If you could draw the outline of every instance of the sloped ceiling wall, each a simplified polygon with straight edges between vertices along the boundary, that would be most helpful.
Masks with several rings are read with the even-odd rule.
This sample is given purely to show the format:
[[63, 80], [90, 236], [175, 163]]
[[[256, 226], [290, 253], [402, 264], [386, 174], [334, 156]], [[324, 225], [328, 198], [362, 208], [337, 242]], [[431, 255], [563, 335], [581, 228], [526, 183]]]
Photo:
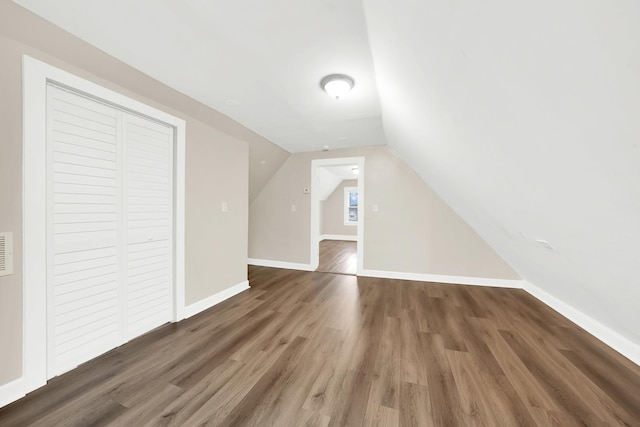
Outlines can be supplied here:
[[319, 195], [319, 201], [325, 201], [331, 195], [340, 184], [342, 182], [342, 178], [339, 177], [332, 173], [326, 168], [318, 168], [318, 179], [319, 187], [318, 191]]
[[[533, 2], [454, 0], [363, 0], [381, 100], [384, 126], [390, 144], [457, 213], [461, 216], [528, 281], [640, 345], [640, 103], [640, 2], [633, 0], [541, 0]], [[547, 240], [556, 250], [546, 248], [536, 240]]]

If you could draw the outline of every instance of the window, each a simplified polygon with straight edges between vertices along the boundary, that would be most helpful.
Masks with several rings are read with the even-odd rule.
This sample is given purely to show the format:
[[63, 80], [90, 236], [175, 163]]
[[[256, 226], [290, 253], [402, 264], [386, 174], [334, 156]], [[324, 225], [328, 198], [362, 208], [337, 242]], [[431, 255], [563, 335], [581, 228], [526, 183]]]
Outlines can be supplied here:
[[358, 225], [358, 191], [357, 187], [344, 187], [344, 225]]

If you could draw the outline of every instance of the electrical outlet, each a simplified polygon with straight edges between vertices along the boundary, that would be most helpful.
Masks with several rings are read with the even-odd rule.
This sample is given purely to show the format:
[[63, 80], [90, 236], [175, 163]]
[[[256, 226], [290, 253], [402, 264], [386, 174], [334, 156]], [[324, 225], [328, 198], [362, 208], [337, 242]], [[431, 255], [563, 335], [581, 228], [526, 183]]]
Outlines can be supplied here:
[[222, 202], [221, 208], [222, 212], [228, 212], [228, 203], [226, 202]]

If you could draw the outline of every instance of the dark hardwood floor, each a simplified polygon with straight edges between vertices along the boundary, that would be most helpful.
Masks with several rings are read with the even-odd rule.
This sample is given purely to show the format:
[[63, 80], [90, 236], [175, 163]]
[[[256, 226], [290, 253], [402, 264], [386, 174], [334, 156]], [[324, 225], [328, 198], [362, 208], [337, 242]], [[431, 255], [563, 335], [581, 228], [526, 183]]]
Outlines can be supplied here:
[[316, 271], [355, 275], [357, 271], [357, 243], [352, 241], [324, 240], [319, 242], [319, 265]]
[[364, 278], [346, 275], [250, 267], [251, 289], [183, 322], [167, 325], [60, 376], [25, 398], [0, 410], [0, 426], [78, 426], [101, 425], [130, 426], [245, 426], [584, 426], [640, 426], [640, 368], [621, 356], [521, 290], [478, 287]]

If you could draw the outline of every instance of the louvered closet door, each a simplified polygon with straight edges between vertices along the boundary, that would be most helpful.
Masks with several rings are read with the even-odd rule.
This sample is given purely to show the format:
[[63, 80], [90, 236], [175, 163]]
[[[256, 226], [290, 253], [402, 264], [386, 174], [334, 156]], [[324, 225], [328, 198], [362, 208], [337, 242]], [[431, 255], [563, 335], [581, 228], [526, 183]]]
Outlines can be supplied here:
[[126, 292], [127, 314], [127, 338], [130, 339], [172, 320], [172, 305], [173, 257], [172, 253], [173, 193], [173, 129], [165, 125], [133, 115], [125, 115], [126, 162], [127, 246]]
[[60, 374], [172, 319], [173, 300], [173, 128], [121, 110], [75, 93], [50, 85], [47, 90], [48, 223], [47, 252], [48, 271], [47, 288], [48, 314], [48, 377]]
[[48, 367], [49, 377], [65, 372], [81, 363], [120, 345], [121, 339], [120, 240], [121, 222], [118, 133], [118, 111], [102, 104], [52, 86], [48, 86], [48, 144], [48, 235], [47, 242], [48, 258]]

